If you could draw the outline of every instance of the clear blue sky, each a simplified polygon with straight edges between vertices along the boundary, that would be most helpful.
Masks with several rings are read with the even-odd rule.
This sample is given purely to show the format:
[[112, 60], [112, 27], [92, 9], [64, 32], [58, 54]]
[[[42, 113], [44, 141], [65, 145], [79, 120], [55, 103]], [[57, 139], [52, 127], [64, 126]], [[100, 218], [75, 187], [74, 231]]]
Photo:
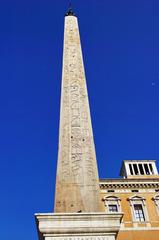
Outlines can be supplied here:
[[[17, 240], [37, 240], [34, 216], [34, 212], [52, 212], [57, 153], [59, 110], [61, 74], [63, 35], [63, 17], [68, 5], [68, 0], [50, 0], [44, 1], [40, 0], [16, 1], [7, 0], [1, 1], [0, 16], [0, 78], [1, 82], [0, 93], [1, 112], [0, 117], [0, 156], [1, 162], [0, 187], [1, 239], [6, 240], [12, 239]], [[123, 159], [159, 159], [159, 11], [159, 0], [136, 0], [132, 1], [116, 0], [112, 1], [100, 0], [73, 0], [73, 5], [79, 20], [80, 30], [90, 101], [96, 148], [100, 177], [118, 177], [120, 166]]]

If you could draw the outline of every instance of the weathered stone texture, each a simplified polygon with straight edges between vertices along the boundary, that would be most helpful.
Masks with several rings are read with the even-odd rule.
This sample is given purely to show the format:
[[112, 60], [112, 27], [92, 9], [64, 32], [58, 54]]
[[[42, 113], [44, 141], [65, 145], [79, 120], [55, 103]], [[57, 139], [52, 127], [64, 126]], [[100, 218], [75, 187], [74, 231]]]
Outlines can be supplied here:
[[55, 212], [76, 212], [80, 211], [85, 212], [95, 212], [100, 210], [99, 205], [99, 183], [98, 174], [95, 151], [92, 129], [88, 98], [85, 76], [82, 54], [77, 19], [74, 15], [65, 17], [64, 41], [63, 64], [61, 99], [60, 125], [59, 136], [59, 142], [58, 161], [56, 185]]
[[99, 213], [64, 213], [42, 214], [36, 214], [37, 226], [38, 226], [39, 240], [115, 240], [118, 230], [119, 232], [120, 222], [122, 217], [122, 213], [108, 213], [110, 214], [103, 213]]

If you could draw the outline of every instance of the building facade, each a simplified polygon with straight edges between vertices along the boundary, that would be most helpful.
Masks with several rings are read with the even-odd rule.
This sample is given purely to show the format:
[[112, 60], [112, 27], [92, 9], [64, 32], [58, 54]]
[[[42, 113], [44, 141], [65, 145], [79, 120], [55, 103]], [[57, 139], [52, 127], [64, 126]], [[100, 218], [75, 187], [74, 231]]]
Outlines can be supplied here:
[[155, 160], [124, 160], [120, 172], [121, 178], [115, 179], [100, 179], [100, 189], [101, 201], [103, 201], [102, 210], [108, 212], [123, 212], [124, 214], [121, 223], [120, 229], [116, 240], [159, 240], [159, 177], [158, 172], [156, 166]]

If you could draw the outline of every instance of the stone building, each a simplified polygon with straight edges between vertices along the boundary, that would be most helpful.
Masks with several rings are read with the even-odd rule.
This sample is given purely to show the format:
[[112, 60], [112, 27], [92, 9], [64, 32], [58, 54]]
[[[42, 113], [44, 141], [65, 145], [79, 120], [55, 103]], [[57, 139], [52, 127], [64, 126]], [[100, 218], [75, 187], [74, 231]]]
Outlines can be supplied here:
[[59, 137], [58, 160], [57, 168], [56, 187], [54, 213], [35, 214], [39, 240], [132, 240], [159, 240], [159, 178], [156, 166], [154, 160], [124, 160], [121, 170], [121, 178], [117, 179], [103, 179], [99, 180], [92, 128], [85, 74], [79, 32], [77, 18], [70, 7], [65, 17], [62, 77], [60, 118]]
[[121, 169], [120, 174], [121, 178], [113, 179], [100, 179], [100, 191], [101, 201], [103, 201], [102, 211], [109, 212], [123, 212], [124, 214], [121, 223], [119, 232], [116, 240], [159, 240], [159, 177], [158, 172], [156, 166], [155, 160], [124, 160]]

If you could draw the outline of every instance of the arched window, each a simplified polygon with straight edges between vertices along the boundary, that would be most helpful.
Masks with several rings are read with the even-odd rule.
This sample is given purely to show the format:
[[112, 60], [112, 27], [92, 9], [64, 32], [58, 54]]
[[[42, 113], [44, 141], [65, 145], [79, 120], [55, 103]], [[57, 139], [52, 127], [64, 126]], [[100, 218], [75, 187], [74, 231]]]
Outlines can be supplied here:
[[119, 212], [121, 211], [121, 207], [120, 202], [121, 201], [118, 197], [114, 196], [108, 196], [104, 198], [103, 199], [104, 203], [106, 212], [110, 213], [113, 212]]

